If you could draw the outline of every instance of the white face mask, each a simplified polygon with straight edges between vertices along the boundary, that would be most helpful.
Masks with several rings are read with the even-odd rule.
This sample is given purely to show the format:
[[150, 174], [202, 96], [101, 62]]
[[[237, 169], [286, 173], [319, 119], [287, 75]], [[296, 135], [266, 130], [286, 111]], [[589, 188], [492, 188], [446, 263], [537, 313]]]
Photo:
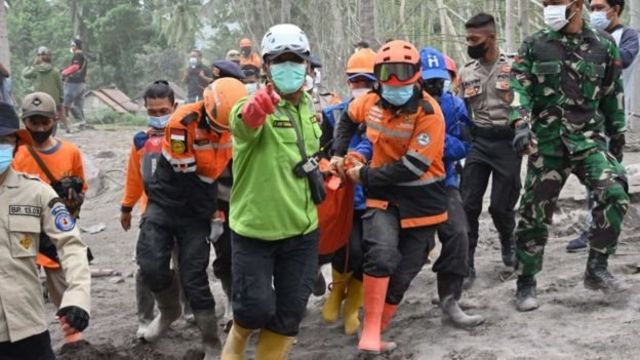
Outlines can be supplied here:
[[572, 2], [566, 5], [549, 5], [545, 7], [543, 11], [545, 24], [550, 28], [555, 31], [559, 31], [565, 27], [568, 24], [575, 14], [576, 13], [571, 14], [567, 19], [566, 13], [568, 7], [572, 5], [576, 1], [572, 1]]
[[353, 98], [357, 98], [362, 96], [368, 93], [371, 89], [367, 88], [356, 88], [358, 89], [353, 89], [351, 90], [351, 94]]

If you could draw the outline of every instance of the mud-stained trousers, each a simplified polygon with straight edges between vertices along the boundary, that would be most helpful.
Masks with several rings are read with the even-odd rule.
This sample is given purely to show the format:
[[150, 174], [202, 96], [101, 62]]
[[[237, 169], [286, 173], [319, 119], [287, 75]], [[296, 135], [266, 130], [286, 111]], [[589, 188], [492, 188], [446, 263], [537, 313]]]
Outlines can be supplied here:
[[0, 342], [0, 360], [55, 360], [56, 358], [52, 349], [50, 336], [48, 331], [14, 342]]
[[320, 266], [331, 262], [333, 269], [340, 273], [351, 273], [354, 278], [360, 281], [363, 281], [363, 273], [362, 269], [363, 257], [363, 241], [362, 236], [363, 232], [362, 217], [366, 211], [362, 210], [354, 210], [352, 230], [347, 245], [337, 250], [335, 253], [327, 255], [321, 255], [319, 258]]
[[433, 267], [433, 271], [439, 274], [450, 274], [464, 277], [468, 275], [467, 255], [468, 243], [468, 227], [460, 193], [457, 188], [447, 188], [447, 193], [448, 207], [447, 205], [448, 219], [446, 222], [439, 225], [437, 230], [438, 238], [442, 245], [440, 254]]
[[137, 261], [143, 279], [152, 291], [158, 292], [169, 288], [173, 279], [170, 263], [173, 249], [177, 245], [179, 258], [178, 260], [180, 281], [186, 298], [194, 311], [213, 309], [215, 304], [209, 285], [207, 272], [210, 250], [210, 244], [207, 238], [210, 231], [210, 219], [173, 219], [169, 221], [161, 221], [148, 217], [152, 206], [157, 206], [151, 202], [141, 221], [140, 234], [136, 250]]
[[434, 239], [437, 226], [429, 226], [404, 229], [400, 227], [400, 216], [397, 207], [390, 205], [386, 210], [370, 208], [363, 216], [363, 239], [364, 257], [363, 270], [366, 275], [379, 278], [384, 277], [390, 277], [385, 303], [396, 305], [400, 303], [411, 282], [426, 263], [428, 253], [434, 246]]
[[593, 219], [589, 229], [588, 239], [590, 248], [599, 252], [607, 254], [614, 254], [624, 218], [629, 206], [628, 186], [624, 168], [614, 157], [604, 150], [591, 149], [577, 155], [569, 155], [567, 150], [563, 149], [563, 155], [553, 156], [534, 154], [529, 156], [525, 188], [525, 192], [522, 197], [519, 211], [520, 219], [517, 230], [516, 253], [518, 274], [524, 276], [532, 276], [541, 271], [543, 262], [544, 249], [548, 238], [548, 231], [560, 192], [570, 174], [576, 175], [592, 194], [594, 203], [591, 213]]
[[475, 268], [474, 255], [478, 242], [479, 218], [482, 212], [483, 198], [488, 186], [489, 178], [492, 174], [492, 187], [489, 210], [495, 227], [498, 232], [501, 243], [505, 244], [513, 241], [515, 225], [515, 207], [520, 193], [521, 185], [520, 172], [522, 158], [514, 152], [511, 139], [495, 139], [476, 136], [471, 149], [465, 161], [461, 186], [461, 193], [469, 228], [469, 266]]
[[268, 241], [250, 238], [232, 232], [232, 252], [233, 302], [234, 321], [242, 327], [249, 329], [266, 329], [283, 336], [296, 336], [305, 313], [306, 307], [317, 272], [318, 264], [318, 231], [315, 230], [308, 234], [275, 241]]

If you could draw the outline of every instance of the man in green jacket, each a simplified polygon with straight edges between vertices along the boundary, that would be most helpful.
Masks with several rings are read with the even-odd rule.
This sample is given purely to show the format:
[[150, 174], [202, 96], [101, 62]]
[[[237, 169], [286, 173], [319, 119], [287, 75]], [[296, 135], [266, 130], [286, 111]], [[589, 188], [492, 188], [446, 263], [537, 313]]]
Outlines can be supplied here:
[[55, 100], [57, 109], [58, 120], [63, 121], [65, 125], [65, 129], [70, 133], [70, 123], [62, 110], [63, 86], [59, 70], [55, 69], [51, 63], [52, 59], [51, 52], [48, 48], [43, 46], [38, 48], [36, 57], [33, 64], [23, 69], [22, 76], [25, 80], [30, 80], [32, 85], [32, 92], [43, 92], [49, 95]]
[[243, 358], [248, 338], [254, 329], [259, 329], [260, 333], [256, 347], [256, 359], [286, 359], [304, 314], [318, 265], [318, 216], [306, 173], [315, 169], [315, 162], [303, 160], [297, 141], [299, 131], [302, 139], [301, 146], [309, 157], [318, 151], [321, 130], [316, 118], [312, 99], [303, 89], [310, 53], [307, 37], [297, 25], [281, 24], [270, 28], [262, 42], [262, 55], [269, 84], [251, 97], [241, 100], [234, 108], [230, 117], [230, 126], [233, 136], [233, 167], [234, 181], [230, 202], [230, 226], [232, 230], [232, 262], [234, 322], [222, 354], [222, 360]]

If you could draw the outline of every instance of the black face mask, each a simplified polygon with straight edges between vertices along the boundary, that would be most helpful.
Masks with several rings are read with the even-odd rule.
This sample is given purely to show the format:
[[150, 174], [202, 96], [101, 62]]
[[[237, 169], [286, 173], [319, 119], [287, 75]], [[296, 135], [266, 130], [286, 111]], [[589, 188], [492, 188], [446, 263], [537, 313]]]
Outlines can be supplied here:
[[424, 90], [432, 96], [438, 97], [442, 96], [442, 95], [444, 91], [444, 79], [430, 79], [424, 82]]
[[486, 42], [473, 46], [468, 46], [468, 55], [473, 59], [480, 59], [484, 57], [487, 51]]
[[28, 130], [31, 135], [32, 139], [38, 144], [42, 144], [43, 143], [52, 135], [54, 129], [52, 126], [52, 128], [46, 131], [36, 131]]
[[248, 57], [251, 53], [251, 48], [241, 48], [241, 53], [244, 57]]

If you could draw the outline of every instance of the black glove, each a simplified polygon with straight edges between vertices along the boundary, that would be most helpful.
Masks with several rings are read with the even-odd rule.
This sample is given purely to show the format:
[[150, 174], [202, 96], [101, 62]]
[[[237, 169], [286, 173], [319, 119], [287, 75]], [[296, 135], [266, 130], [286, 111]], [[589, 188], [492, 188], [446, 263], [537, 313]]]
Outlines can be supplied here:
[[626, 143], [625, 135], [624, 133], [621, 133], [610, 136], [609, 141], [609, 151], [617, 160], [617, 161], [621, 163], [623, 159], [623, 150]]
[[515, 129], [515, 133], [514, 138], [512, 143], [514, 149], [518, 155], [522, 155], [527, 147], [531, 144], [532, 140], [535, 139], [535, 134], [531, 130], [526, 122], [522, 122], [522, 123], [518, 125]]
[[80, 332], [84, 331], [88, 326], [90, 317], [88, 313], [84, 310], [78, 307], [74, 306], [69, 306], [61, 309], [55, 314], [60, 317], [64, 317], [67, 324], [76, 330]]

